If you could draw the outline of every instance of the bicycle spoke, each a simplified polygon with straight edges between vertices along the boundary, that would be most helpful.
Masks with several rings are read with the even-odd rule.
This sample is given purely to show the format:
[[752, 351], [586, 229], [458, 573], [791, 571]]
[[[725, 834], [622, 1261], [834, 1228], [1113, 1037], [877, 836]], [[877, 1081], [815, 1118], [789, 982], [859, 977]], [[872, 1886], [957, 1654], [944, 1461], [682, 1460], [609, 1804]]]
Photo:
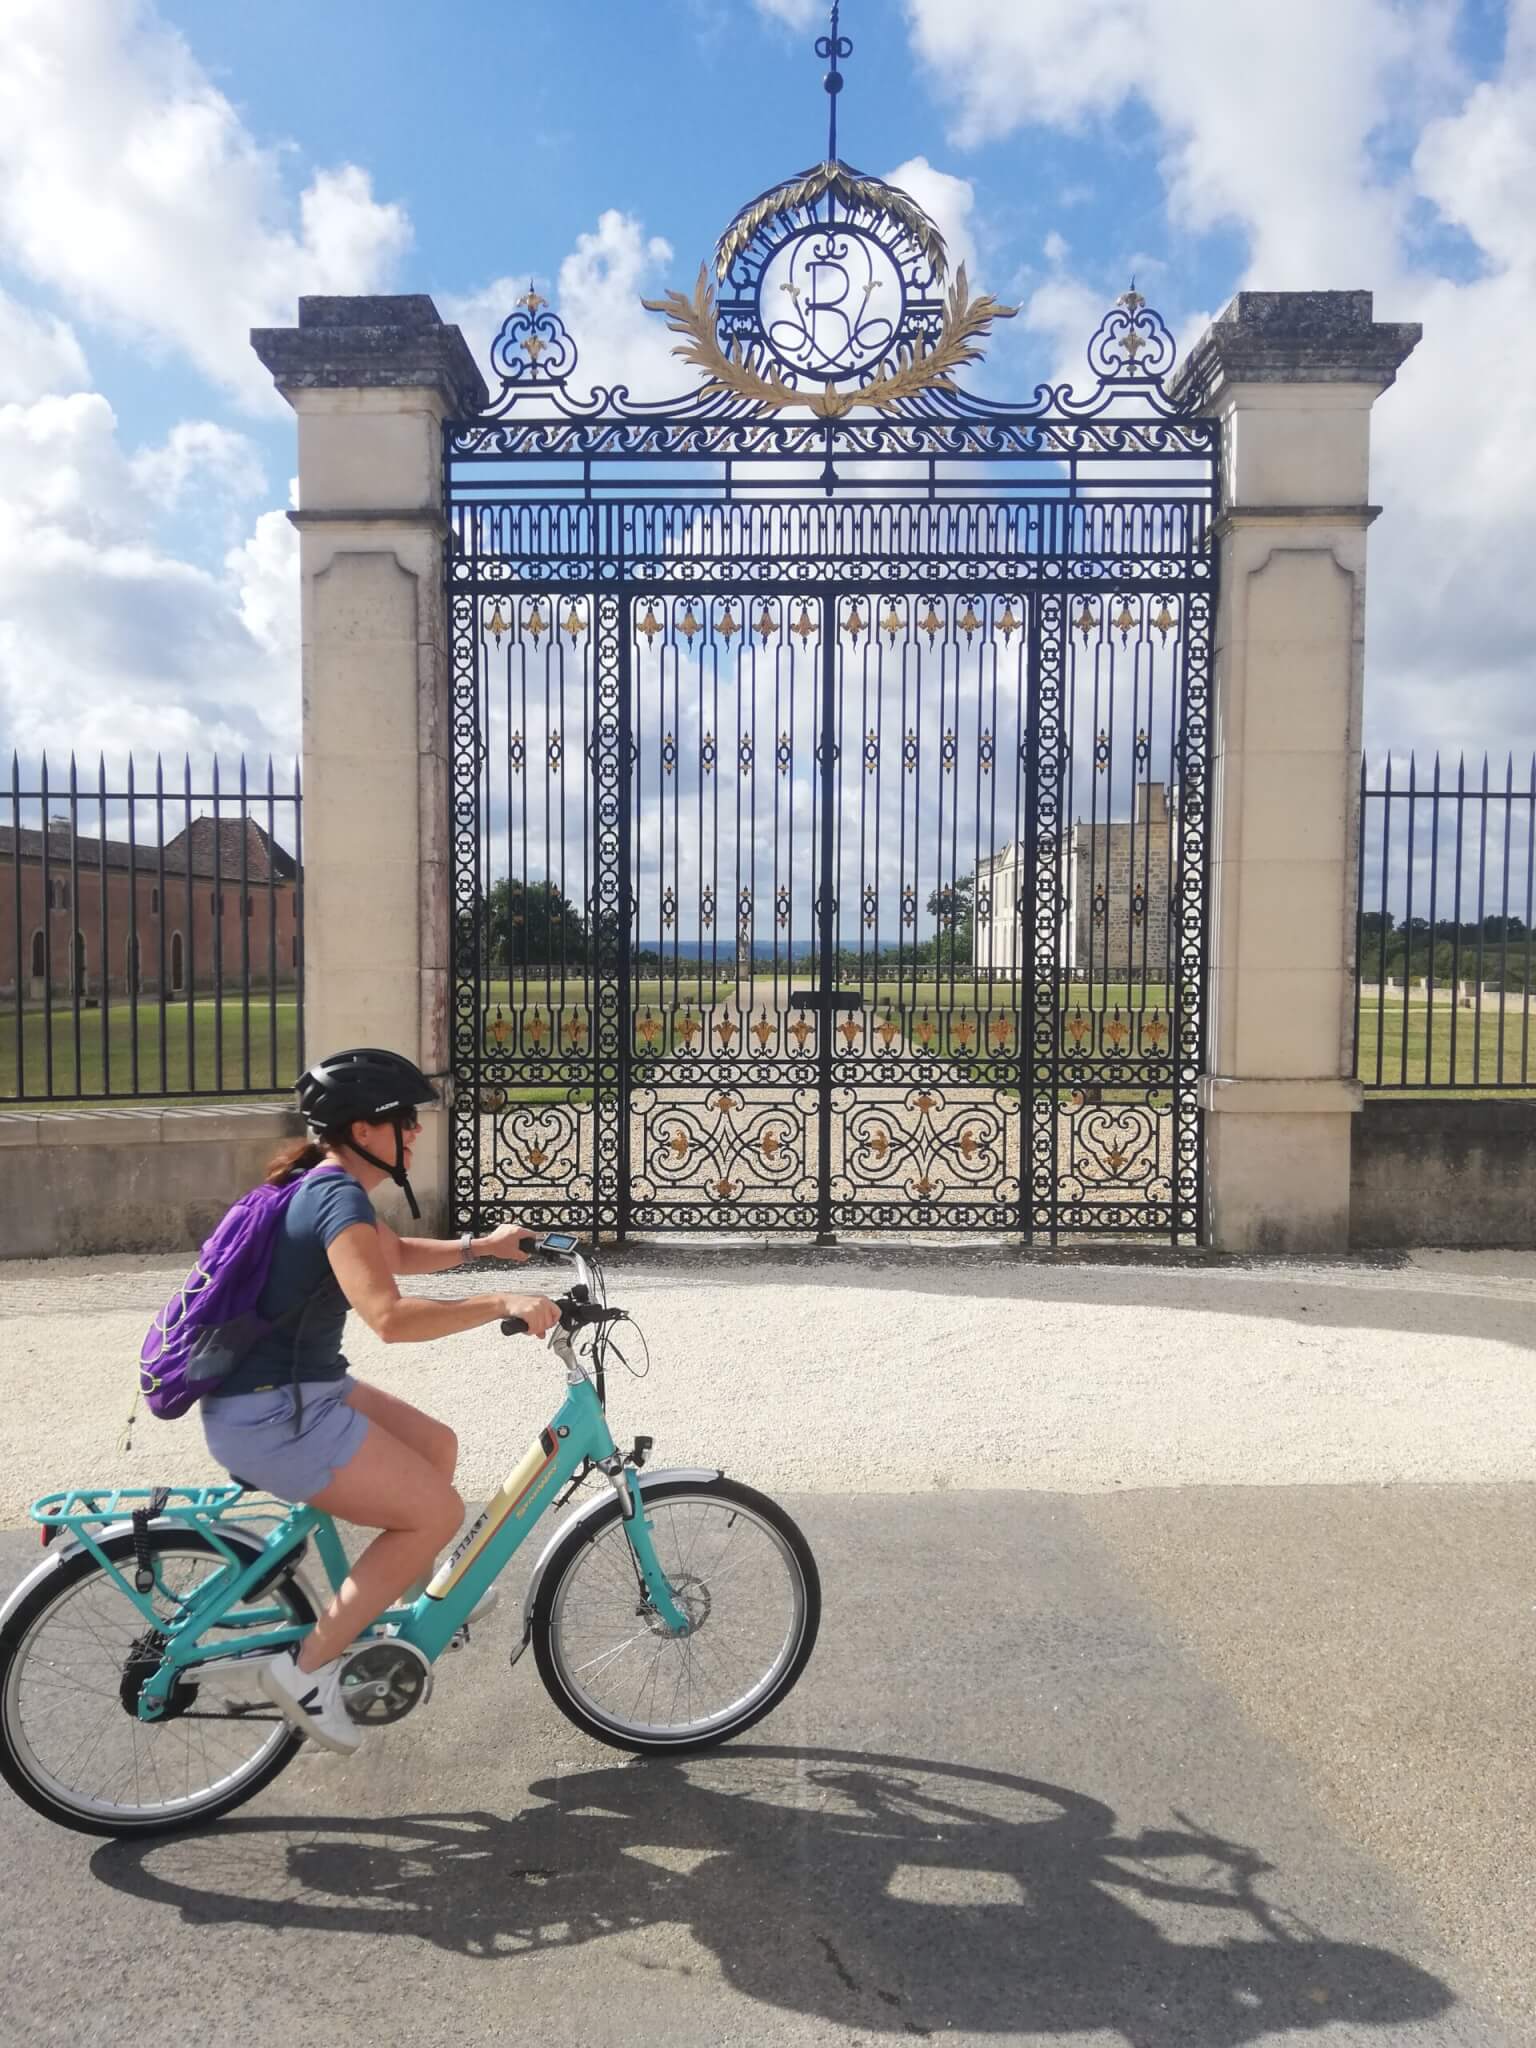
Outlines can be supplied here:
[[554, 1605], [552, 1636], [564, 1681], [572, 1695], [617, 1732], [678, 1738], [738, 1718], [773, 1685], [794, 1650], [802, 1596], [798, 1567], [776, 1529], [735, 1499], [702, 1496], [667, 1499], [649, 1509], [657, 1558], [675, 1601], [691, 1625], [682, 1635], [664, 1633], [655, 1619], [637, 1632], [632, 1612], [633, 1572], [624, 1525], [616, 1521], [567, 1565]]
[[[31, 1780], [47, 1795], [92, 1817], [151, 1817], [197, 1810], [264, 1765], [288, 1739], [287, 1723], [271, 1712], [255, 1717], [219, 1712], [222, 1702], [191, 1669], [176, 1678], [160, 1719], [141, 1722], [122, 1688], [130, 1660], [146, 1641], [150, 1624], [113, 1578], [95, 1568], [40, 1611], [7, 1668], [5, 1706], [13, 1750]], [[171, 1627], [206, 1595], [225, 1564], [195, 1549], [184, 1555], [163, 1544], [155, 1552], [156, 1582], [152, 1602], [157, 1628]], [[211, 1649], [232, 1635], [221, 1616], [200, 1640]]]

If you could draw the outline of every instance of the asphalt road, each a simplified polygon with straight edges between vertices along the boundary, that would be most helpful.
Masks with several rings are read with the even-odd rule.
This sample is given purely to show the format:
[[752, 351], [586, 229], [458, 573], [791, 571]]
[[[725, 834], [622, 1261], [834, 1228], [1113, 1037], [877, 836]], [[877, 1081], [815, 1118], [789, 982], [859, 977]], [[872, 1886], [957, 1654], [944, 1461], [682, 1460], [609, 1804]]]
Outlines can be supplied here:
[[[246, 1809], [210, 1831], [145, 1845], [107, 1844], [56, 1830], [7, 1798], [0, 1812], [0, 2042], [11, 2044], [434, 2043], [838, 2044], [913, 2039], [1181, 2048], [1305, 2039], [1386, 2047], [1530, 2042], [1531, 1886], [1527, 1634], [1529, 1489], [1328, 1487], [1172, 1489], [1089, 1498], [1019, 1491], [787, 1496], [818, 1552], [827, 1598], [820, 1646], [791, 1701], [742, 1743], [695, 1763], [636, 1764], [587, 1740], [555, 1713], [529, 1660], [508, 1673], [515, 1591], [471, 1648], [444, 1661], [431, 1705], [346, 1760], [309, 1753]], [[0, 1583], [37, 1557], [33, 1538], [0, 1534]]]

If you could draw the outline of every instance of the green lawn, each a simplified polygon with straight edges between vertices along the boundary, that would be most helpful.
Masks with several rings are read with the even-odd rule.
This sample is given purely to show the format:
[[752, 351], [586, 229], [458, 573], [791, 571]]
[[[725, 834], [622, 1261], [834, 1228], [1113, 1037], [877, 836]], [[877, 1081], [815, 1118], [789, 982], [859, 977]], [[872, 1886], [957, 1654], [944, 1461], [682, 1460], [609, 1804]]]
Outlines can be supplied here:
[[[1451, 1055], [1452, 1008], [1439, 1003], [1430, 1011], [1422, 1000], [1411, 1000], [1406, 1015], [1407, 1087], [1451, 1086], [1474, 1092], [1495, 1089], [1509, 1084], [1536, 1086], [1536, 1008], [1528, 1020], [1518, 997], [1508, 997], [1501, 1025], [1497, 997], [1485, 996], [1480, 1028], [1473, 1010], [1456, 1009], [1454, 1074]], [[165, 1075], [161, 1077], [158, 1004], [142, 1000], [138, 1010], [139, 1090], [144, 1097], [174, 1101], [245, 1092], [241, 1002], [201, 996], [168, 1003]], [[933, 1051], [967, 1054], [1028, 987], [958, 984], [927, 984], [898, 1003], [894, 984], [865, 992], [866, 1020], [874, 1030], [888, 1017], [914, 1045], [931, 1033]], [[101, 1011], [81, 1011], [79, 1072], [76, 1076], [73, 1017], [66, 1004], [53, 1012], [53, 1106], [133, 1098], [130, 1008], [115, 998], [107, 1011], [107, 1061], [103, 1059]], [[1166, 1018], [1163, 990], [1110, 989], [1073, 987], [1064, 991], [1065, 1048], [1089, 1059], [1114, 1055], [1115, 1007], [1132, 1028], [1140, 1012], [1144, 1051], [1163, 1052], [1165, 1043], [1144, 1038], [1149, 1021]], [[641, 982], [635, 990], [636, 1050], [658, 1055], [697, 1043], [698, 1027], [688, 1010], [708, 1007], [736, 1021], [734, 983], [707, 1003], [707, 987], [683, 985], [675, 1010], [670, 983]], [[512, 1041], [520, 1022], [525, 1035], [523, 1060], [509, 1042], [509, 1066], [538, 1065], [549, 1050], [553, 1025], [564, 1050], [585, 1052], [591, 1019], [586, 1008], [510, 1005], [504, 983], [490, 990], [486, 1051], [495, 1055], [498, 1006]], [[285, 1096], [298, 1069], [296, 1000], [290, 991], [276, 999], [275, 1063], [268, 1001], [254, 996], [250, 1008], [251, 1090]], [[29, 1008], [21, 1019], [22, 1056], [19, 1087], [15, 1012], [0, 1009], [0, 1103], [41, 1102], [47, 1089], [44, 1013]], [[1400, 994], [1379, 1015], [1370, 990], [1362, 1008], [1358, 1073], [1368, 1087], [1376, 1086], [1379, 1041], [1384, 1086], [1402, 1087], [1405, 1016]], [[534, 1103], [567, 1100], [568, 1084], [542, 1077], [508, 1089], [508, 1099]], [[216, 1059], [217, 1013], [222, 1008], [222, 1065]], [[543, 1028], [531, 1042], [526, 1032], [536, 1014]], [[188, 1058], [188, 1018], [192, 1025], [192, 1062]]]
[[[176, 999], [167, 1003], [164, 1077], [160, 1060], [160, 1014], [157, 1000], [140, 1000], [137, 1013], [138, 1093], [168, 1100], [257, 1092], [287, 1094], [298, 1071], [297, 998], [289, 991], [276, 997], [275, 1061], [271, 1010], [265, 995], [252, 997], [249, 1014], [250, 1080], [245, 1077], [243, 1003], [227, 996], [220, 1004], [210, 995]], [[126, 999], [113, 998], [106, 1012], [106, 1045], [103, 1049], [103, 1012], [93, 1009], [80, 1011], [79, 1072], [76, 1068], [74, 1019], [67, 1001], [53, 1010], [51, 1029], [41, 1008], [25, 1010], [20, 1020], [21, 1057], [18, 1063], [18, 1022], [14, 1010], [0, 1009], [0, 1104], [46, 1097], [51, 1105], [134, 1098], [132, 1010]], [[52, 1081], [49, 1095], [47, 1052], [52, 1037]]]
[[[1528, 1016], [1521, 996], [1506, 995], [1503, 1019], [1499, 1018], [1499, 996], [1484, 994], [1480, 1023], [1477, 1011], [1410, 999], [1405, 1017], [1402, 993], [1387, 992], [1385, 1010], [1378, 1010], [1375, 991], [1367, 989], [1362, 1002], [1357, 1073], [1369, 1089], [1378, 1085], [1378, 1048], [1381, 1060], [1379, 1085], [1396, 1089], [1452, 1086], [1473, 1092], [1529, 1083], [1536, 1093], [1536, 1007]], [[1453, 1068], [1452, 1051], [1453, 1017], [1455, 1037]]]

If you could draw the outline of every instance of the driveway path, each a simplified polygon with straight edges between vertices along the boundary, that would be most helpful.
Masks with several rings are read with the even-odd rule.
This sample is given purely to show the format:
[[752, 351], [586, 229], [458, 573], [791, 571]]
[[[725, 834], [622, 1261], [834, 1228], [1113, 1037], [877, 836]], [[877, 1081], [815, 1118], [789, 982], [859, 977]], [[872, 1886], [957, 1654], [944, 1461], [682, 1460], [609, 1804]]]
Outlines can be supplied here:
[[[1305, 2037], [1345, 2043], [1535, 2043], [1536, 1781], [1530, 1732], [1536, 1257], [1444, 1256], [1388, 1265], [1045, 1264], [956, 1253], [840, 1253], [819, 1261], [697, 1254], [616, 1262], [611, 1291], [641, 1312], [653, 1348], [651, 1382], [614, 1384], [615, 1429], [652, 1431], [667, 1463], [709, 1456], [785, 1495], [816, 1544], [828, 1593], [822, 1645], [792, 1701], [741, 1746], [693, 1764], [637, 1766], [590, 1743], [555, 1714], [528, 1663], [507, 1674], [515, 1605], [444, 1669], [431, 1707], [348, 1762], [310, 1756], [219, 1831], [149, 1846], [95, 1845], [5, 1806], [0, 1865], [8, 1980], [0, 2042], [96, 2048], [131, 2031], [174, 2047], [272, 2033], [290, 2041], [625, 2043], [642, 2023], [667, 2044], [872, 2042], [911, 2038], [1172, 2048]], [[0, 1344], [12, 1406], [0, 1461], [5, 1515], [56, 1479], [193, 1475], [203, 1467], [193, 1430], [146, 1421], [121, 1464], [112, 1448], [139, 1329], [174, 1277], [171, 1266], [99, 1261], [0, 1267]], [[412, 1355], [358, 1343], [357, 1368], [427, 1400], [461, 1429], [470, 1496], [494, 1483], [553, 1400], [547, 1366], [533, 1346], [480, 1336]], [[38, 1555], [21, 1531], [0, 1536], [0, 1581]]]

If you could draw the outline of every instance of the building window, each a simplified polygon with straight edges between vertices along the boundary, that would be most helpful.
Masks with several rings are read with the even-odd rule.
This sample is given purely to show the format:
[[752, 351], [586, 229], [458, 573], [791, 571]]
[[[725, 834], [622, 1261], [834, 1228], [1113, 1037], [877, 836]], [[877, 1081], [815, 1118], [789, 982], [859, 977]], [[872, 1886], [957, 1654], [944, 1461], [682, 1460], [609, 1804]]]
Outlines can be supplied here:
[[87, 964], [86, 943], [82, 933], [77, 930], [74, 936], [74, 990], [82, 994], [87, 989]]
[[223, 907], [223, 892], [219, 890], [210, 893], [210, 910], [216, 916], [222, 915]]
[[151, 888], [151, 901], [150, 908], [152, 914], [157, 914], [160, 909], [160, 893], [157, 885]]
[[69, 898], [68, 883], [63, 880], [50, 879], [48, 886], [48, 906], [50, 910], [69, 910]]
[[128, 992], [134, 996], [142, 991], [142, 961], [140, 941], [137, 934], [131, 934], [125, 943], [125, 975]]
[[41, 982], [44, 978], [46, 970], [46, 945], [43, 931], [39, 929], [33, 933], [31, 944], [31, 976], [34, 981]]
[[178, 931], [172, 934], [171, 953], [171, 987], [173, 993], [181, 993], [184, 983], [183, 937]]

